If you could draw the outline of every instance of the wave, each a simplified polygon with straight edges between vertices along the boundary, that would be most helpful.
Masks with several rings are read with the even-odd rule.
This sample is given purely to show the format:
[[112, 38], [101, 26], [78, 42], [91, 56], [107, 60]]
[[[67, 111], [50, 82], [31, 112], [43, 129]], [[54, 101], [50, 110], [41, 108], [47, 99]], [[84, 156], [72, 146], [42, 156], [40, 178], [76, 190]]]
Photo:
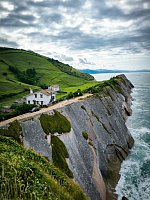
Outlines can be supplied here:
[[141, 131], [143, 133], [150, 133], [150, 128], [144, 127], [142, 127], [138, 130]]
[[136, 127], [138, 128], [130, 128], [132, 127], [128, 128], [131, 133], [132, 134], [136, 136], [136, 138], [139, 138], [137, 136], [141, 136], [141, 134], [150, 133], [150, 128], [146, 127], [140, 127], [142, 128]]
[[121, 176], [121, 177], [116, 187], [116, 192], [118, 195], [118, 200], [121, 200], [123, 196], [125, 196], [130, 200], [144, 200], [149, 199], [150, 195], [150, 147], [148, 143], [146, 143], [150, 141], [150, 129], [146, 127], [142, 127], [138, 129], [136, 128], [131, 128], [128, 130], [136, 135], [135, 140], [135, 144], [130, 153], [127, 160], [125, 160], [122, 164], [120, 172]]
[[120, 172], [121, 174], [121, 178], [118, 183], [116, 187], [116, 192], [118, 195], [118, 200], [121, 200], [123, 196], [125, 196], [130, 200], [144, 200], [149, 199], [150, 193], [150, 176], [149, 178], [150, 173], [148, 169], [149, 169], [150, 160], [146, 160], [144, 164], [140, 166], [140, 164], [135, 161], [131, 160], [126, 162], [124, 162]]

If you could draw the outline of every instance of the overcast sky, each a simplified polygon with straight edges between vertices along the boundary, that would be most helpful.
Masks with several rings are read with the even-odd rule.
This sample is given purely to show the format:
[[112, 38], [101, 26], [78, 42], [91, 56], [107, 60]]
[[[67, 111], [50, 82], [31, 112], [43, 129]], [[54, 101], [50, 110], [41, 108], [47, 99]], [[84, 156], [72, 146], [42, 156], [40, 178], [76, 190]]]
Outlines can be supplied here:
[[59, 60], [72, 65], [77, 68], [88, 68], [127, 69], [150, 69], [150, 0], [0, 0], [0, 46], [2, 46], [32, 50], [39, 53]]

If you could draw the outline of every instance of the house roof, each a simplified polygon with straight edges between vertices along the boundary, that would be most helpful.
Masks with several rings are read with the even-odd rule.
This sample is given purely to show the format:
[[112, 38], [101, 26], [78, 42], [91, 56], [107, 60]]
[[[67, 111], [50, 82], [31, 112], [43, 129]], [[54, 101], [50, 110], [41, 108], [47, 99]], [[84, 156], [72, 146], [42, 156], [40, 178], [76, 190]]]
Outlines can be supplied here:
[[43, 90], [40, 92], [46, 95], [49, 96], [53, 94], [56, 94], [53, 90], [47, 89]]
[[50, 87], [57, 88], [60, 86], [58, 85], [53, 85]]
[[55, 92], [51, 90], [47, 89], [46, 90], [42, 90], [37, 92], [32, 93], [26, 96], [32, 96], [32, 95], [41, 93], [47, 96], [52, 96], [50, 95], [55, 94]]

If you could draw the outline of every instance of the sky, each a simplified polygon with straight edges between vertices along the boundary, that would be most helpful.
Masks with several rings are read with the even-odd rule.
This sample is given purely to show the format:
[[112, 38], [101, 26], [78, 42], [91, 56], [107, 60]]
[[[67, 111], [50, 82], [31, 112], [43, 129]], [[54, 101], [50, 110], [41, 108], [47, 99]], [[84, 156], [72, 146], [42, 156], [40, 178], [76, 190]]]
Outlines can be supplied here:
[[1, 46], [31, 50], [41, 54], [69, 64], [78, 69], [122, 69], [150, 69], [150, 0], [23, 0], [0, 0], [0, 46]]

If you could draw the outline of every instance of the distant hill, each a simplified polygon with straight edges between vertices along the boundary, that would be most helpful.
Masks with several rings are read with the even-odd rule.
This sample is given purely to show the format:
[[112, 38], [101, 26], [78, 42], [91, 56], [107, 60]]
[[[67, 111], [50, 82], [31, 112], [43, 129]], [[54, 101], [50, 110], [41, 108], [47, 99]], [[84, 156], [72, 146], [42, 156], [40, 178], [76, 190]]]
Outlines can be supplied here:
[[42, 87], [43, 88], [53, 84], [59, 84], [62, 90], [68, 88], [73, 87], [77, 87], [94, 81], [94, 77], [90, 75], [75, 69], [68, 65], [58, 61], [51, 58], [46, 57], [31, 51], [27, 51], [20, 49], [16, 49], [10, 48], [0, 47], [0, 83], [1, 87], [0, 88], [0, 103], [8, 101], [19, 98], [28, 93], [30, 87], [34, 90], [38, 90]]
[[88, 69], [84, 69], [79, 71], [90, 74], [94, 74], [107, 73], [123, 73], [138, 72], [150, 72], [150, 70], [145, 69], [139, 70], [115, 70], [101, 69], [94, 69], [96, 70]]

